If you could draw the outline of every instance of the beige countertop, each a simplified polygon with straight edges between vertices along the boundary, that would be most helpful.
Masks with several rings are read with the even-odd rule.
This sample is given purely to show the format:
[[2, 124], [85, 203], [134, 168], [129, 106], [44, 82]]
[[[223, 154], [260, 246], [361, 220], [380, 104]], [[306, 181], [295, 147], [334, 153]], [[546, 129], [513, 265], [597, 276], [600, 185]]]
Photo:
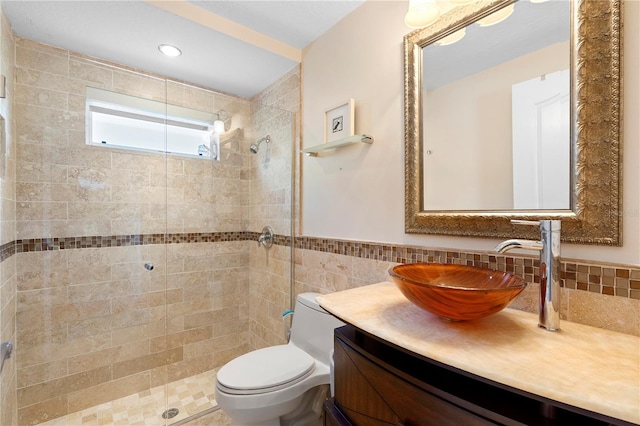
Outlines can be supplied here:
[[416, 307], [403, 296], [393, 283], [384, 282], [317, 297], [321, 306], [344, 321], [387, 341], [429, 358], [491, 380], [547, 398], [630, 422], [640, 424], [640, 337], [633, 336], [565, 321], [561, 322], [561, 331], [549, 332], [537, 326], [537, 315], [508, 308], [484, 319], [466, 322], [446, 322]]

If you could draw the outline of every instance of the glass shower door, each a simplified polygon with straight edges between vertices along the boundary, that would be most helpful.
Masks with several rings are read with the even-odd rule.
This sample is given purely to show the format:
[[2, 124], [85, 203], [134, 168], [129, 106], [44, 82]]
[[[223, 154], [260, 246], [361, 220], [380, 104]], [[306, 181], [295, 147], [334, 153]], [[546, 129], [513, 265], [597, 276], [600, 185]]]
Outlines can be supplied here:
[[[164, 80], [104, 64], [56, 48], [18, 40], [16, 48], [26, 59], [16, 66], [18, 75], [40, 78], [21, 78], [16, 86], [15, 114], [17, 147], [16, 184], [16, 271], [17, 293], [16, 324], [17, 400], [19, 424], [108, 424], [126, 421], [159, 424], [166, 402], [164, 391], [167, 365], [181, 354], [166, 347], [166, 234], [167, 155], [157, 150], [128, 149], [113, 143], [113, 134], [97, 140], [93, 139], [91, 116], [105, 111], [91, 111], [87, 103], [89, 88], [97, 88], [114, 95], [125, 95], [144, 104], [152, 101], [164, 105], [167, 85]], [[33, 50], [68, 63], [69, 75], [61, 78], [37, 60]], [[124, 126], [123, 140], [135, 141], [138, 129]], [[123, 110], [130, 112], [131, 105], [124, 105]], [[102, 99], [104, 109], [109, 100]]]

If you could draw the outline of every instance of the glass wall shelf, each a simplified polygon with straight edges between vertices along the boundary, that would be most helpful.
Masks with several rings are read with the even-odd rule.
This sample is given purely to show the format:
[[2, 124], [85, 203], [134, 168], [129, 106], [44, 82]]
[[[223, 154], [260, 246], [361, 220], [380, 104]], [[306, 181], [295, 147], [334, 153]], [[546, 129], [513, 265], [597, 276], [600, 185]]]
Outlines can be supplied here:
[[372, 136], [364, 135], [353, 135], [333, 142], [319, 145], [303, 149], [300, 152], [312, 157], [316, 157], [318, 153], [326, 150], [333, 149], [349, 145], [356, 143], [365, 143], [372, 144], [374, 140]]

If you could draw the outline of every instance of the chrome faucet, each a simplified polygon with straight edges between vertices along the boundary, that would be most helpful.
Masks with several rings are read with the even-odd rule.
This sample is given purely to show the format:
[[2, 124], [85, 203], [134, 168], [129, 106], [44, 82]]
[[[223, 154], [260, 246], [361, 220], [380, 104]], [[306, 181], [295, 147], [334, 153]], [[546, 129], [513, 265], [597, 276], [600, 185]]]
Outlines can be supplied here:
[[259, 246], [263, 245], [265, 248], [269, 248], [272, 246], [274, 237], [273, 231], [271, 227], [269, 226], [265, 226], [259, 236], [257, 241]]
[[504, 241], [495, 247], [495, 252], [504, 253], [512, 249], [536, 250], [540, 252], [540, 267], [539, 322], [538, 326], [551, 331], [556, 331], [560, 329], [560, 287], [559, 270], [561, 221], [557, 220], [525, 221], [512, 220], [513, 224], [536, 225], [540, 228], [541, 237], [540, 241], [532, 240], [512, 239]]

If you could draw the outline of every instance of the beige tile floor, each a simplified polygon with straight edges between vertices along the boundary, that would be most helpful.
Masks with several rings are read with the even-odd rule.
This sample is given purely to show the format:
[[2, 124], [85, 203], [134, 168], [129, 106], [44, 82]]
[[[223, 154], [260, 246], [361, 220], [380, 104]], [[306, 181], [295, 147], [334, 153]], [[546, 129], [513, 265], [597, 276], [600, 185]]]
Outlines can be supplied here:
[[[112, 401], [55, 419], [40, 425], [44, 426], [76, 426], [129, 425], [152, 426], [171, 425], [203, 411], [216, 406], [214, 395], [216, 371], [212, 370], [198, 375], [170, 383], [166, 386], [161, 386], [116, 400]], [[228, 424], [228, 418], [220, 410], [185, 424], [192, 425], [205, 424], [215, 426]], [[175, 417], [167, 421], [161, 417], [168, 400], [168, 408], [178, 408], [181, 412]], [[203, 421], [207, 423], [197, 423]]]

